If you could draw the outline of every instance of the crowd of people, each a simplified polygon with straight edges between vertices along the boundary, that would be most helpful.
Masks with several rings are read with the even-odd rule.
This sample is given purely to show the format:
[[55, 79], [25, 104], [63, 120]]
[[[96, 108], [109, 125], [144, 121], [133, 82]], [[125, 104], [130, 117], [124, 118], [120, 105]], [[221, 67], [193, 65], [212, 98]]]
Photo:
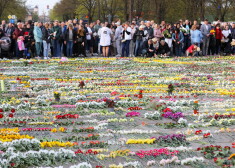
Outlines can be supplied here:
[[122, 57], [136, 57], [140, 56], [147, 57], [165, 57], [174, 56], [179, 57], [184, 55], [188, 56], [227, 55], [235, 55], [235, 23], [217, 22], [211, 23], [206, 20], [200, 25], [196, 20], [192, 22], [187, 20], [178, 22], [174, 24], [168, 24], [163, 21], [159, 25], [153, 21], [127, 22], [122, 24], [120, 20], [109, 24], [108, 22], [102, 23], [98, 20], [96, 22], [86, 23], [82, 20], [75, 19], [64, 22], [55, 21], [51, 23], [34, 22], [30, 21], [24, 23], [20, 21], [17, 24], [7, 23], [3, 19], [0, 29], [0, 45], [9, 44], [9, 48], [6, 52], [3, 48], [1, 51], [1, 57], [16, 58], [37, 58], [48, 59], [52, 57], [86, 57], [89, 53], [89, 56], [102, 56], [107, 57], [111, 56]]

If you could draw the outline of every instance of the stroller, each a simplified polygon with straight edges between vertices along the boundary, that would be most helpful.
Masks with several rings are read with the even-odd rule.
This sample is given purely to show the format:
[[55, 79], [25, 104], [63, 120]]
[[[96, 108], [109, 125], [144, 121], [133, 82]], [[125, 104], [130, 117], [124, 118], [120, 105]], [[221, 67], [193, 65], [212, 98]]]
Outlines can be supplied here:
[[11, 39], [8, 37], [2, 37], [0, 40], [1, 44], [0, 42], [0, 53], [1, 57], [5, 57], [3, 56], [7, 57], [9, 53], [9, 51], [11, 47]]

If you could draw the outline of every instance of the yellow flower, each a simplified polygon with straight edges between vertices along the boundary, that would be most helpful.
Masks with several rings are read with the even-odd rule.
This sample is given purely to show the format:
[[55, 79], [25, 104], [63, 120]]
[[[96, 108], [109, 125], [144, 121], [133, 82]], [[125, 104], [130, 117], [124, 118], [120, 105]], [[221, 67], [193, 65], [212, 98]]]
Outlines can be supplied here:
[[228, 159], [230, 159], [234, 157], [235, 156], [235, 152], [233, 155], [232, 153]]
[[58, 129], [54, 128], [50, 131], [53, 132], [54, 132], [54, 133], [58, 131], [56, 130]]

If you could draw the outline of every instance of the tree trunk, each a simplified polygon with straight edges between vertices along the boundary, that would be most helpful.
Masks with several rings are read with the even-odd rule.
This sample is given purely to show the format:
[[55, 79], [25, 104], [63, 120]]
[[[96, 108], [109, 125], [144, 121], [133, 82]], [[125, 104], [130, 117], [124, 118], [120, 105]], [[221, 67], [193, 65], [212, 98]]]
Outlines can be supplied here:
[[99, 21], [101, 17], [101, 9], [100, 4], [100, 0], [98, 0], [98, 17]]
[[134, 1], [135, 0], [129, 0], [129, 21], [132, 21], [133, 17]]
[[128, 1], [126, 0], [124, 0], [124, 4], [125, 2], [124, 6], [124, 10], [125, 20], [127, 21], [129, 17], [128, 12]]

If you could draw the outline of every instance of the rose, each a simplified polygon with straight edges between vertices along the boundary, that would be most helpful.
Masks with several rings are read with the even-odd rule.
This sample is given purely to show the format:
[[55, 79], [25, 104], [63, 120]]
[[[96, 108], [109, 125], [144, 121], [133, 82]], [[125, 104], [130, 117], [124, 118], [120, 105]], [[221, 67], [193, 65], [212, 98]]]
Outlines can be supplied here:
[[0, 114], [0, 118], [3, 118], [5, 116], [2, 114]]
[[3, 109], [0, 109], [0, 112], [3, 112]]
[[14, 115], [13, 114], [9, 114], [9, 117], [12, 118], [13, 118]]
[[11, 109], [11, 112], [14, 113], [15, 111], [15, 109]]

